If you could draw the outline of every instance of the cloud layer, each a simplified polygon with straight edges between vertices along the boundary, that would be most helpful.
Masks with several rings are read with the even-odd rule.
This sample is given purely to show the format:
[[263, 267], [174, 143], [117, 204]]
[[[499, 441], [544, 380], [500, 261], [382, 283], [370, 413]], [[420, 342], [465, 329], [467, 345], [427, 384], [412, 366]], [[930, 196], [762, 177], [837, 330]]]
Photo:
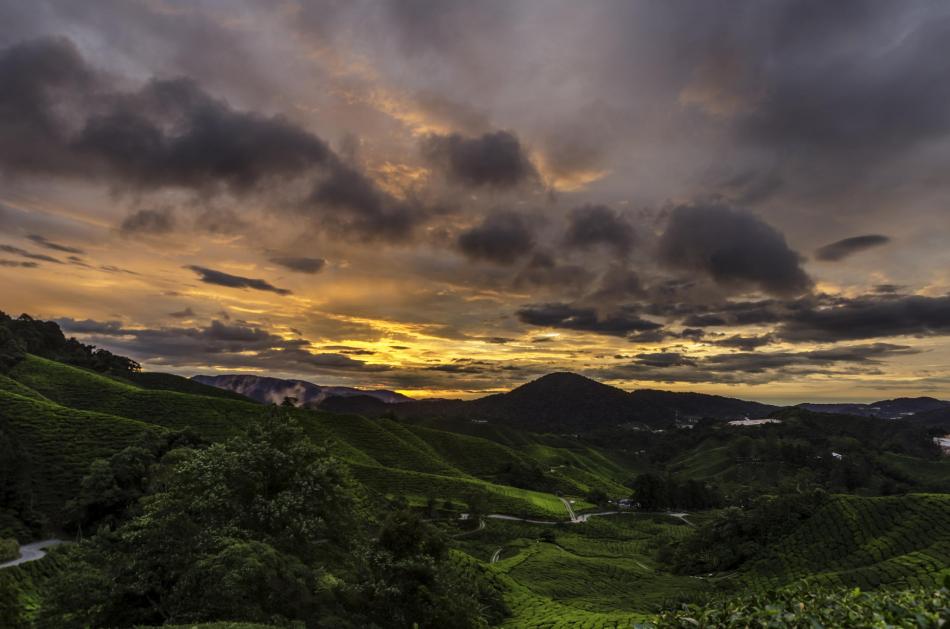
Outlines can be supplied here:
[[551, 369], [580, 371], [631, 388], [647, 383], [786, 400], [822, 396], [879, 397], [880, 389], [950, 396], [950, 251], [950, 184], [945, 173], [950, 151], [950, 8], [931, 2], [738, 2], [726, 12], [705, 2], [580, 3], [563, 0], [409, 2], [305, 0], [275, 9], [240, 2], [225, 9], [200, 3], [43, 0], [31, 3], [0, 1], [0, 284], [6, 309], [71, 320], [74, 332], [167, 369], [215, 368], [317, 373], [333, 382], [405, 387], [417, 395], [473, 395], [510, 386]]

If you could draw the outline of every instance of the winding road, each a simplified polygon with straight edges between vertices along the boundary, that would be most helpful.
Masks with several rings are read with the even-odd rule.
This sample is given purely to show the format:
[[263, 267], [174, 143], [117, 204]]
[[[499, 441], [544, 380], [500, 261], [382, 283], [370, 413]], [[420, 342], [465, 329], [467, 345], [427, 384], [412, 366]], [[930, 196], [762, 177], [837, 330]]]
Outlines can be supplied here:
[[32, 561], [40, 559], [47, 554], [45, 549], [61, 544], [64, 540], [54, 539], [49, 539], [27, 544], [20, 547], [20, 557], [11, 561], [0, 564], [0, 569], [8, 568]]

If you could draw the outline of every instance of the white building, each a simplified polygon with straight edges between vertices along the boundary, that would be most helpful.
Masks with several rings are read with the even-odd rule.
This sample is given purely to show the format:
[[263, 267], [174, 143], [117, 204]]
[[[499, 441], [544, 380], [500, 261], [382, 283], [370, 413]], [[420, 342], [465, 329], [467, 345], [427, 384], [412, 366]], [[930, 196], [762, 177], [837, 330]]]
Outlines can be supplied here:
[[746, 419], [729, 421], [727, 425], [734, 426], [758, 426], [768, 424], [779, 424], [783, 422], [781, 420], [769, 418], [758, 419], [754, 419], [744, 418]]

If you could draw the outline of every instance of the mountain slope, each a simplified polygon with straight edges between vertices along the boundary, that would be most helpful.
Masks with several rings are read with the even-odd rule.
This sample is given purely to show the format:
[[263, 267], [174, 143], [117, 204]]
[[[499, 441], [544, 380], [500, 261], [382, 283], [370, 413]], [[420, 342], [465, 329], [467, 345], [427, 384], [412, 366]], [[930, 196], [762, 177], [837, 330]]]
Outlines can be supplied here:
[[28, 474], [33, 509], [56, 518], [67, 499], [74, 497], [82, 476], [88, 472], [89, 466], [96, 458], [106, 458], [127, 446], [140, 442], [145, 433], [162, 431], [159, 427], [123, 417], [65, 407], [50, 401], [21, 395], [5, 390], [0, 390], [0, 433], [6, 432], [13, 436], [26, 455], [25, 470], [16, 470]]
[[902, 496], [868, 498], [838, 494], [820, 508], [789, 536], [769, 548], [743, 569], [743, 577], [757, 588], [767, 589], [800, 580], [810, 585], [855, 586], [868, 589], [880, 586], [934, 586], [942, 581], [941, 573], [950, 574], [950, 494], [910, 494]]
[[146, 389], [86, 370], [54, 361], [28, 355], [8, 373], [11, 378], [63, 406], [75, 409], [91, 411], [133, 419], [173, 429], [193, 428], [196, 432], [210, 439], [223, 439], [244, 428], [264, 411], [259, 405], [249, 402], [188, 394], [174, 391]]
[[286, 397], [296, 398], [298, 406], [314, 407], [327, 398], [333, 396], [343, 397], [358, 396], [368, 396], [386, 403], [408, 402], [410, 398], [396, 392], [384, 390], [365, 390], [347, 387], [320, 386], [303, 380], [283, 379], [252, 375], [219, 375], [215, 376], [197, 375], [191, 379], [198, 383], [234, 392], [265, 404], [281, 404]]
[[168, 373], [154, 372], [140, 372], [132, 375], [129, 379], [132, 383], [140, 387], [148, 389], [175, 391], [182, 393], [222, 398], [248, 402], [255, 401], [250, 398], [230, 390], [202, 383], [193, 379]]
[[931, 412], [950, 412], [950, 402], [930, 397], [919, 397], [909, 398], [905, 397], [874, 402], [868, 404], [852, 403], [807, 403], [799, 404], [798, 407], [817, 412], [844, 414], [891, 419], [912, 418], [916, 415]]
[[563, 372], [549, 374], [505, 393], [496, 394], [470, 401], [454, 400], [414, 401], [385, 407], [366, 400], [345, 401], [331, 398], [326, 401], [325, 410], [356, 410], [377, 416], [384, 414], [409, 419], [475, 420], [501, 423], [522, 430], [537, 432], [585, 432], [612, 428], [626, 423], [641, 422], [657, 425], [671, 425], [677, 420], [708, 417], [726, 419], [764, 416], [778, 409], [774, 406], [719, 396], [691, 393], [679, 393], [651, 390], [638, 390], [631, 393], [576, 374]]
[[[622, 484], [633, 472], [590, 448], [578, 448], [576, 452], [550, 447], [540, 438], [527, 434], [518, 436], [519, 450], [476, 436], [467, 436], [381, 419], [317, 412], [304, 409], [283, 409], [294, 414], [308, 435], [354, 469], [373, 491], [390, 496], [404, 496], [417, 502], [432, 498], [465, 502], [467, 496], [480, 496], [489, 510], [547, 516], [561, 515], [564, 506], [550, 493], [557, 491], [580, 499], [593, 489], [620, 496], [628, 491]], [[41, 506], [55, 522], [63, 503], [76, 493], [79, 481], [95, 458], [107, 457], [133, 442], [144, 431], [188, 428], [214, 442], [237, 434], [275, 408], [251, 402], [159, 389], [145, 389], [136, 384], [29, 354], [0, 380], [0, 412], [11, 434], [30, 443], [29, 457], [43, 465], [32, 482], [50, 489]], [[169, 378], [160, 378], [160, 384], [169, 384]]]

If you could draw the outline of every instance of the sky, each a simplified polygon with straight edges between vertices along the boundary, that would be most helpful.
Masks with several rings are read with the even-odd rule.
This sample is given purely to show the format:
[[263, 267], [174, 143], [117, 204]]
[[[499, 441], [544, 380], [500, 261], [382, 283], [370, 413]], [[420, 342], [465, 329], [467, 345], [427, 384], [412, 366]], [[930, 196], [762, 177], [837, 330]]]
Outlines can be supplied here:
[[695, 1], [452, 0], [200, 1], [190, 0], [0, 1], [0, 310], [58, 321], [68, 335], [141, 361], [146, 369], [184, 374], [253, 373], [306, 379], [321, 384], [391, 388], [416, 397], [473, 397], [511, 388], [552, 371], [573, 371], [620, 387], [698, 391], [773, 402], [875, 400], [903, 395], [950, 397], [950, 9], [943, 1], [839, 0]]

